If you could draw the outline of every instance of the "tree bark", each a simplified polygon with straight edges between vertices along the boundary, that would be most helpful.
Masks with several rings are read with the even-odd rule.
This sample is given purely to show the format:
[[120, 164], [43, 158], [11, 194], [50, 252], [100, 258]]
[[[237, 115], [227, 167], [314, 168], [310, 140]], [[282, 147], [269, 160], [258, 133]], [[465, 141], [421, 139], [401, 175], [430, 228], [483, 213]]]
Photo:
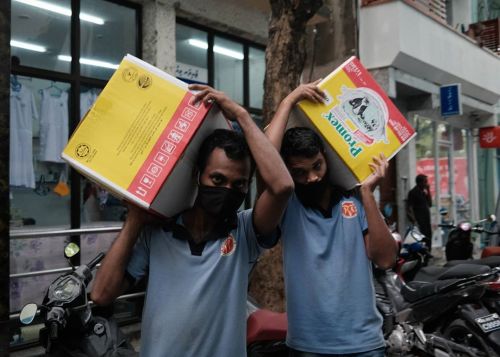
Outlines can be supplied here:
[[306, 56], [306, 28], [307, 22], [323, 4], [323, 0], [270, 0], [271, 8], [271, 17], [269, 25], [269, 36], [266, 51], [266, 73], [264, 83], [264, 99], [263, 108], [264, 124], [269, 123], [282, 99], [298, 86], [305, 62]]
[[[265, 126], [271, 120], [281, 100], [299, 85], [306, 58], [306, 26], [308, 21], [323, 4], [323, 0], [270, 0], [271, 10], [271, 17], [269, 25], [269, 36], [266, 51], [266, 73], [264, 83], [264, 94], [263, 113]], [[276, 247], [264, 254], [257, 265], [251, 277], [250, 293], [257, 301], [261, 305], [274, 311], [285, 311], [284, 285], [282, 261], [282, 248], [280, 242]]]

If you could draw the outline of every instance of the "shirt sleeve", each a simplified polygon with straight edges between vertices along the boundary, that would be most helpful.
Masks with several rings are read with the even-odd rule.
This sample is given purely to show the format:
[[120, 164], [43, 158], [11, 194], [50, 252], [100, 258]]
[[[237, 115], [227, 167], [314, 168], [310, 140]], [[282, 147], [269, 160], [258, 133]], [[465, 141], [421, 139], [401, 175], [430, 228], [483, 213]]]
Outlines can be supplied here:
[[38, 120], [39, 118], [38, 112], [34, 96], [32, 92], [30, 92], [30, 103], [32, 114], [33, 119]]
[[152, 231], [151, 227], [147, 226], [142, 229], [138, 239], [133, 249], [126, 271], [127, 274], [131, 277], [137, 282], [147, 275], [149, 268], [150, 244]]
[[242, 230], [245, 237], [248, 251], [249, 259], [249, 263], [255, 263], [260, 255], [264, 249], [270, 248], [276, 244], [279, 238], [279, 229], [276, 229], [276, 231], [268, 235], [260, 235], [256, 234], [253, 223], [253, 209], [249, 209], [238, 213], [238, 231]]

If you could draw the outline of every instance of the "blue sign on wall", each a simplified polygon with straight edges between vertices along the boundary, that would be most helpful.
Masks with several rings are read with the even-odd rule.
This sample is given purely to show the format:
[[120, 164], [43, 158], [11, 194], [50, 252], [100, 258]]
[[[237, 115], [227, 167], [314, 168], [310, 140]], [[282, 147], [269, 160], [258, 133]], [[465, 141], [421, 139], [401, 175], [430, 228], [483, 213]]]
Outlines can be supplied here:
[[462, 115], [461, 90], [461, 84], [451, 84], [449, 85], [441, 86], [440, 89], [441, 115], [442, 116], [449, 116]]

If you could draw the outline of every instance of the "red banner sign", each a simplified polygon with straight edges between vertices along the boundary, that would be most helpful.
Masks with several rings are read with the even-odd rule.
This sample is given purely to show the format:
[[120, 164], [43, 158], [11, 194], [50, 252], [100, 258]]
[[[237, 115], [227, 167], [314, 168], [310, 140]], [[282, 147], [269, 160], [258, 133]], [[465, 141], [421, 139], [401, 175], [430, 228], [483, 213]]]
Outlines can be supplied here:
[[480, 147], [483, 148], [500, 148], [500, 126], [494, 126], [496, 127], [481, 128], [480, 131]]
[[[454, 174], [455, 194], [463, 198], [464, 200], [468, 200], [469, 195], [468, 188], [467, 161], [465, 157], [456, 157], [454, 160], [454, 166], [455, 170]], [[434, 158], [428, 158], [426, 159], [421, 159], [417, 160], [417, 174], [423, 174], [427, 176], [430, 187], [431, 194], [434, 198], [435, 192], [435, 173]], [[450, 182], [448, 159], [446, 158], [440, 158], [438, 162], [439, 166], [440, 183], [439, 181], [441, 195], [445, 195], [450, 194]]]

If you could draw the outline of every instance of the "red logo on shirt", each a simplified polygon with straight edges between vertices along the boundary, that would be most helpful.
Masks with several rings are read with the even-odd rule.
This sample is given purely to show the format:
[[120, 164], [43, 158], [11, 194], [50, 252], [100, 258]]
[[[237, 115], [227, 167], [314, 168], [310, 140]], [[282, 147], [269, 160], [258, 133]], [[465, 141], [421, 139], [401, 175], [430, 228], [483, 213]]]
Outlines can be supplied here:
[[342, 213], [343, 217], [348, 218], [352, 218], [357, 216], [357, 209], [355, 204], [351, 201], [346, 201], [342, 203]]
[[229, 235], [223, 242], [221, 246], [221, 254], [222, 256], [226, 256], [230, 255], [235, 251], [236, 247], [236, 242], [235, 238], [231, 235]]

